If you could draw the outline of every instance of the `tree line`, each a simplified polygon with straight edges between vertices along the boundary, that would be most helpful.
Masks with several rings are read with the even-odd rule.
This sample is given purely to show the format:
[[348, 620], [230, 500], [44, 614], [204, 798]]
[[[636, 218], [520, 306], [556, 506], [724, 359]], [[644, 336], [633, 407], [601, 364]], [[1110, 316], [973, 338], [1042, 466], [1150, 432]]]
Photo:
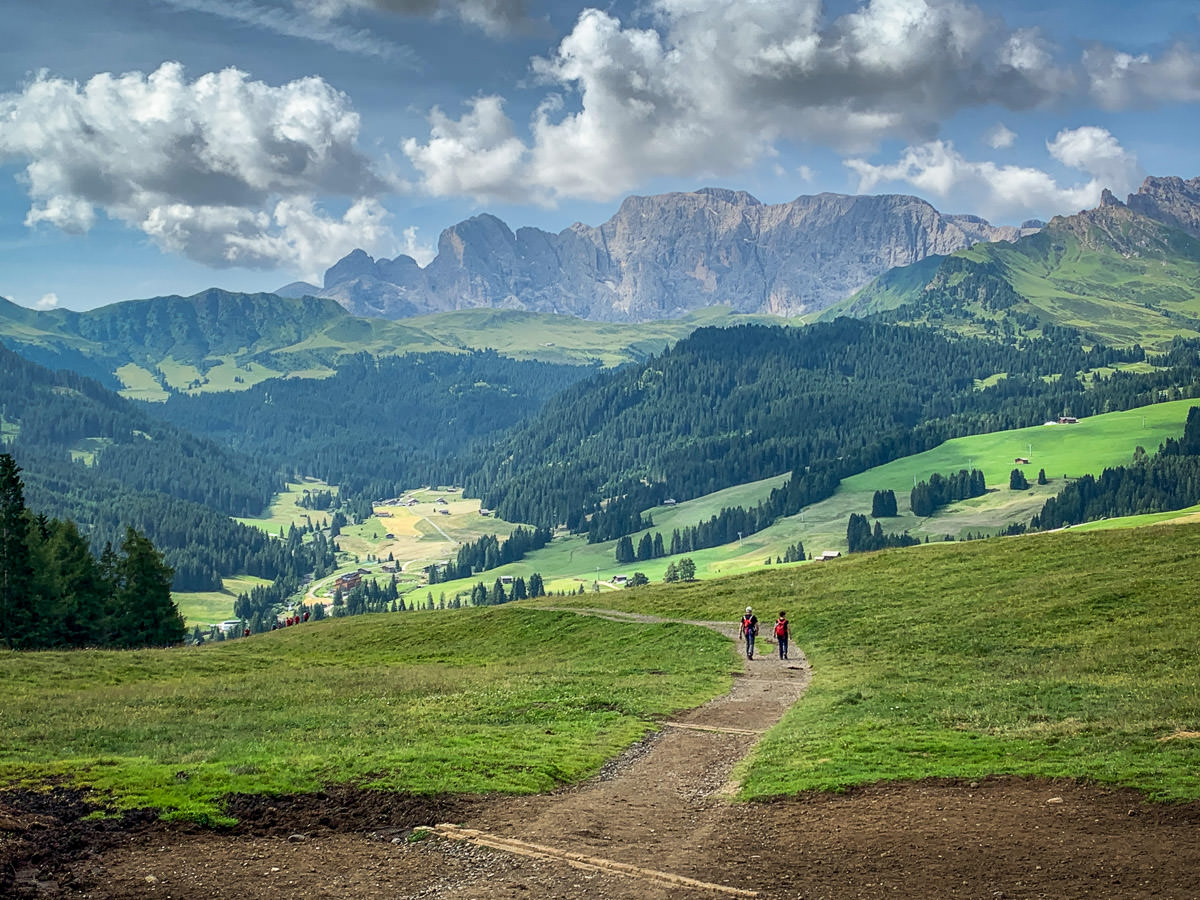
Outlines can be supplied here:
[[502, 543], [496, 535], [484, 535], [474, 541], [462, 544], [457, 551], [456, 559], [440, 566], [436, 564], [429, 566], [427, 570], [430, 584], [445, 582], [467, 577], [479, 572], [490, 570], [523, 559], [526, 554], [542, 548], [552, 540], [552, 532], [545, 528], [530, 529], [523, 526], [517, 526]]
[[1106, 468], [1099, 477], [1088, 474], [1072, 480], [1057, 496], [1047, 500], [1042, 509], [1031, 521], [1031, 529], [1052, 529], [1099, 519], [1181, 509], [1200, 502], [1200, 407], [1191, 407], [1188, 414], [1182, 440], [1167, 439], [1155, 455], [1147, 455], [1141, 447], [1132, 465]]
[[939, 473], [933, 473], [927, 481], [922, 481], [915, 485], [910, 494], [910, 506], [913, 514], [920, 517], [928, 517], [938, 509], [953, 502], [984, 495], [987, 491], [985, 476], [980, 469], [961, 470], [946, 477]]
[[75, 522], [36, 514], [26, 507], [20, 470], [11, 454], [0, 454], [0, 640], [10, 649], [167, 646], [181, 642], [184, 636], [184, 621], [170, 595], [172, 571], [154, 545], [134, 528], [127, 528], [119, 546], [107, 544], [97, 558]]

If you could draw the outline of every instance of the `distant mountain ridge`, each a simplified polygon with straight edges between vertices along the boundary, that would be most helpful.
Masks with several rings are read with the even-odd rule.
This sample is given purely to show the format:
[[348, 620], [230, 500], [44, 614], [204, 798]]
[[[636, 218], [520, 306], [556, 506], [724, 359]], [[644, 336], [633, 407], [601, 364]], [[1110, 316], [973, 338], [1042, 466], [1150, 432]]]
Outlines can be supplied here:
[[0, 298], [0, 342], [29, 360], [51, 369], [68, 369], [97, 380], [107, 388], [138, 399], [161, 400], [178, 391], [243, 390], [268, 378], [290, 376], [320, 377], [334, 373], [344, 359], [363, 353], [379, 358], [412, 353], [455, 352], [489, 348], [513, 358], [583, 365], [615, 365], [655, 354], [701, 325], [719, 325], [771, 318], [733, 315], [728, 309], [712, 308], [685, 317], [648, 324], [607, 325], [569, 317], [509, 310], [470, 309], [399, 321], [355, 317], [333, 299], [304, 296], [292, 299], [274, 294], [246, 294], [210, 289], [189, 297], [171, 296], [125, 301], [83, 312], [64, 310], [35, 311]]
[[[512, 229], [489, 213], [475, 216], [441, 232], [436, 258], [423, 269], [409, 255], [377, 260], [357, 249], [328, 269], [317, 295], [334, 299], [355, 315], [395, 319], [458, 309], [486, 307], [564, 314], [597, 321], [636, 322], [680, 317], [698, 309], [721, 305], [738, 312], [793, 316], [820, 310], [850, 295], [884, 271], [934, 255], [944, 255], [983, 241], [1013, 240], [1037, 230], [1041, 222], [1030, 222], [1021, 227], [994, 226], [975, 216], [942, 214], [922, 199], [901, 195], [855, 196], [827, 193], [766, 205], [744, 191], [708, 188], [697, 191], [628, 197], [613, 217], [598, 227], [576, 224], [555, 235], [535, 228]], [[312, 286], [297, 282], [279, 289], [294, 297]]]

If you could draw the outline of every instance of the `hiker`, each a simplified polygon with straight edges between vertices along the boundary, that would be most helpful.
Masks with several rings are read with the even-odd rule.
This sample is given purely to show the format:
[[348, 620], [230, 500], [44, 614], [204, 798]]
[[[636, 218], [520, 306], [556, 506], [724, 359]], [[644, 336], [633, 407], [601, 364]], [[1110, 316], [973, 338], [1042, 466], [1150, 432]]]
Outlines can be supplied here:
[[745, 643], [747, 659], [753, 659], [754, 653], [755, 638], [758, 630], [758, 621], [753, 612], [752, 608], [748, 606], [741, 622], [741, 628]]
[[781, 610], [774, 629], [779, 653], [779, 657], [782, 661], [788, 659], [789, 627], [785, 611]]

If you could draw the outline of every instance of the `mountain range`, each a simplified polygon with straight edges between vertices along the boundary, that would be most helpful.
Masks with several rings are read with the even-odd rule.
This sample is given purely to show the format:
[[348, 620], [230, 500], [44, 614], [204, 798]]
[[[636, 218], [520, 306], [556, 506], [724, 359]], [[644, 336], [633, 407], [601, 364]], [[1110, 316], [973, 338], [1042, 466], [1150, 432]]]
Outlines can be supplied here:
[[323, 287], [297, 282], [279, 289], [281, 296], [313, 295], [335, 299], [355, 315], [393, 319], [468, 308], [489, 307], [561, 314], [605, 322], [638, 322], [681, 317], [702, 308], [727, 305], [736, 312], [792, 316], [818, 311], [849, 296], [884, 271], [935, 255], [945, 255], [982, 241], [1010, 241], [1036, 231], [1043, 223], [1030, 221], [1020, 227], [994, 226], [975, 216], [942, 214], [924, 200], [904, 195], [854, 196], [827, 193], [766, 205], [744, 191], [709, 188], [703, 190], [626, 198], [615, 215], [599, 227], [576, 224], [556, 234], [528, 227], [515, 230], [491, 214], [478, 215], [446, 229], [440, 236], [437, 256], [424, 269], [410, 256], [376, 260], [360, 249], [352, 252], [325, 272]]
[[[1200, 337], [1200, 178], [1150, 178], [1123, 202], [1106, 191], [1098, 208], [1056, 218], [1041, 228], [998, 230], [970, 217], [946, 217], [914, 198], [821, 196], [768, 207], [744, 193], [712, 190], [626, 200], [617, 216], [597, 230], [578, 225], [557, 236], [523, 228], [514, 234], [495, 217], [477, 216], [443, 234], [443, 253], [423, 270], [406, 257], [377, 261], [357, 250], [328, 271], [329, 297], [244, 294], [211, 289], [189, 297], [172, 296], [120, 302], [86, 312], [29, 310], [0, 299], [0, 341], [35, 362], [84, 374], [127, 396], [162, 400], [174, 392], [242, 390], [275, 376], [327, 377], [348, 357], [362, 352], [375, 356], [491, 348], [513, 358], [605, 366], [646, 359], [701, 326], [786, 320], [738, 311], [793, 303], [804, 285], [814, 289], [834, 257], [842, 263], [825, 281], [839, 279], [845, 290], [889, 259], [912, 263], [888, 269], [852, 296], [818, 312], [819, 317], [882, 315], [897, 323], [921, 323], [968, 334], [1039, 335], [1048, 326], [1072, 327], [1090, 341], [1161, 349], [1177, 336]], [[669, 317], [643, 322], [588, 321], [583, 309], [570, 316], [481, 305], [520, 270], [528, 272], [539, 233], [545, 250], [555, 241], [591, 242], [594, 273], [600, 240], [610, 261], [625, 247], [625, 269], [593, 291], [629, 290], [630, 303], [593, 310], [597, 317], [653, 310]], [[478, 306], [399, 320], [352, 315], [353, 298], [381, 286], [400, 297], [396, 272], [408, 272], [423, 292], [427, 284], [475, 285]], [[817, 238], [798, 239], [800, 221], [824, 223]], [[995, 231], [1004, 238], [942, 254]], [[714, 270], [716, 247], [728, 263], [740, 252], [742, 261]], [[552, 265], [546, 264], [541, 284], [551, 284]], [[685, 312], [687, 305], [725, 303]], [[706, 270], [710, 290], [697, 279]]]

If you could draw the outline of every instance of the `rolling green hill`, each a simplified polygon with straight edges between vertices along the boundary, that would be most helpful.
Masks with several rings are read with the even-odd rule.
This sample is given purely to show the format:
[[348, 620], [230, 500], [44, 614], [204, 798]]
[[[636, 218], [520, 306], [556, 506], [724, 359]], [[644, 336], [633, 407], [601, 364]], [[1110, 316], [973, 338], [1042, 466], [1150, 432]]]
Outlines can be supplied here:
[[116, 546], [127, 525], [136, 528], [155, 543], [175, 570], [175, 588], [195, 590], [220, 586], [222, 575], [250, 573], [272, 577], [288, 574], [297, 578], [312, 568], [312, 559], [292, 552], [255, 529], [236, 524], [230, 516], [260, 513], [283, 482], [275, 465], [253, 454], [243, 454], [154, 418], [144, 406], [120, 397], [95, 382], [69, 371], [49, 371], [0, 345], [0, 419], [4, 424], [2, 447], [21, 467], [28, 507], [36, 514], [76, 521], [98, 554], [107, 542]]
[[1014, 242], [982, 243], [934, 262], [930, 260], [886, 273], [853, 297], [824, 312], [822, 316], [885, 314], [890, 321], [926, 322], [967, 333], [1040, 334], [1048, 325], [1075, 328], [1088, 340], [1119, 346], [1139, 345], [1160, 349], [1177, 336], [1193, 338], [1200, 335], [1200, 238], [1173, 223], [1160, 221], [1110, 197], [1100, 207], [1069, 217], [1057, 217], [1042, 231]]
[[778, 321], [770, 317], [734, 315], [727, 307], [704, 310], [682, 319], [634, 325], [610, 325], [561, 316], [507, 310], [471, 309], [401, 321], [355, 318], [333, 300], [309, 297], [291, 299], [269, 294], [243, 294], [211, 289], [189, 297], [172, 296], [122, 302], [86, 312], [28, 310], [0, 298], [0, 340], [25, 357], [49, 368], [64, 368], [84, 374], [133, 399], [164, 400], [169, 394], [242, 390], [270, 378], [285, 376], [328, 377], [346, 357], [361, 353], [382, 357], [416, 353], [493, 349], [512, 358], [581, 365], [611, 366], [648, 357], [703, 325], [723, 325], [749, 321]]
[[[1128, 464], [1139, 445], [1152, 453], [1167, 439], [1178, 439], [1194, 400], [1179, 400], [1084, 418], [1074, 425], [1036, 426], [951, 439], [932, 449], [877, 466], [843, 480], [832, 497], [805, 507], [800, 513], [782, 518], [760, 532], [709, 549], [622, 565], [615, 563], [615, 540], [589, 544], [584, 535], [560, 535], [546, 548], [529, 554], [523, 561], [463, 579], [435, 585], [434, 593], [467, 594], [478, 580], [489, 586], [501, 575], [528, 577], [538, 571], [552, 590], [591, 589], [596, 581], [604, 592], [612, 590], [612, 575], [640, 572], [659, 582], [668, 566], [686, 555], [695, 561], [701, 579], [762, 569], [765, 560], [782, 557], [789, 546], [800, 542], [810, 556], [829, 550], [846, 551], [846, 524], [851, 513], [869, 515], [874, 491], [895, 490], [900, 515], [880, 520], [888, 532], [909, 532], [922, 540], [941, 541], [947, 534], [958, 540], [969, 534], [995, 534], [1012, 522], [1025, 523], [1065, 486], [1064, 476], [1099, 475], [1105, 468]], [[785, 475], [718, 491], [695, 499], [648, 509], [655, 525], [632, 534], [635, 546], [643, 534], [659, 532], [669, 539], [672, 529], [696, 524], [731, 506], [755, 507], [787, 479]], [[927, 480], [932, 473], [952, 474], [962, 468], [982, 468], [990, 488], [986, 495], [950, 505], [925, 518], [913, 516], [908, 507], [909, 491], [917, 480]], [[1029, 457], [1027, 491], [1009, 491], [1008, 480], [1016, 456]], [[1048, 485], [1040, 486], [1034, 482], [1040, 467], [1048, 472]]]

